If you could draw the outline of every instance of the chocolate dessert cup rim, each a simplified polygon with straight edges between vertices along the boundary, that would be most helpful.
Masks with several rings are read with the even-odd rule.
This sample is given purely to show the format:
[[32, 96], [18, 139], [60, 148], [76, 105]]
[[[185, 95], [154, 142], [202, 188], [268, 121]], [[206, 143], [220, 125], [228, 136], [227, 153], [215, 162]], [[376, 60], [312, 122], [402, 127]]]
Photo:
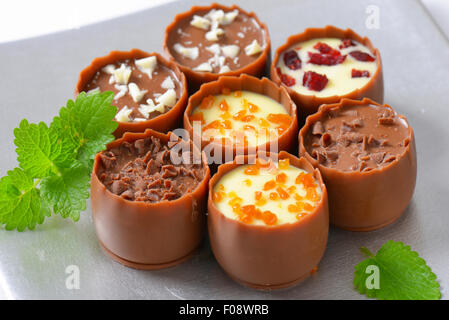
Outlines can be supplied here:
[[[372, 43], [368, 37], [362, 37], [350, 28], [344, 30], [331, 25], [328, 25], [322, 28], [307, 28], [301, 33], [289, 36], [284, 44], [277, 48], [270, 69], [270, 77], [275, 82], [280, 84], [286, 88], [290, 95], [295, 94], [301, 97], [306, 97], [315, 101], [327, 100], [331, 101], [354, 96], [358, 96], [374, 83], [380, 75], [382, 70], [382, 65], [380, 53], [378, 49], [374, 47]], [[296, 43], [319, 38], [316, 36], [311, 36], [311, 34], [318, 33], [324, 34], [322, 37], [326, 37], [328, 32], [339, 32], [344, 33], [345, 37], [346, 38], [357, 41], [366, 46], [376, 57], [377, 66], [376, 71], [365, 85], [361, 87], [341, 95], [324, 96], [320, 97], [313, 94], [306, 94], [300, 93], [293, 89], [284, 85], [280, 79], [276, 70], [279, 59], [283, 52]]]
[[[80, 72], [74, 91], [75, 97], [81, 92], [83, 87], [90, 81], [93, 75], [106, 65], [114, 62], [111, 61], [119, 61], [125, 59], [132, 59], [139, 55], [147, 57], [154, 56], [156, 57], [158, 63], [161, 63], [165, 67], [171, 70], [176, 75], [177, 79], [181, 86], [181, 95], [177, 100], [175, 105], [166, 112], [160, 114], [153, 118], [137, 122], [121, 122], [113, 119], [121, 125], [131, 128], [134, 126], [140, 126], [150, 125], [156, 121], [161, 119], [162, 116], [168, 117], [176, 110], [182, 107], [184, 100], [188, 98], [188, 94], [187, 81], [185, 76], [176, 63], [167, 59], [162, 55], [156, 52], [151, 52], [151, 53], [135, 48], [133, 48], [128, 51], [113, 50], [104, 56], [94, 58], [89, 65]], [[95, 72], [89, 77], [90, 70], [95, 70]], [[129, 56], [126, 58], [122, 56]]]
[[[177, 14], [172, 22], [166, 27], [163, 43], [163, 50], [168, 55], [170, 60], [175, 62], [179, 66], [188, 70], [191, 72], [211, 77], [222, 76], [237, 76], [243, 73], [246, 69], [259, 64], [263, 61], [268, 60], [271, 46], [271, 41], [266, 23], [261, 22], [257, 16], [253, 11], [249, 12], [234, 4], [230, 6], [223, 5], [215, 2], [211, 4], [202, 6], [196, 5], [191, 7], [190, 10]], [[197, 71], [192, 68], [179, 63], [173, 56], [168, 46], [168, 40], [171, 32], [182, 19], [192, 17], [196, 12], [206, 10], [211, 10], [213, 9], [219, 9], [232, 11], [236, 9], [251, 18], [255, 19], [263, 32], [266, 45], [260, 56], [252, 62], [238, 69], [222, 73], [215, 73], [207, 71]]]
[[[96, 179], [98, 183], [102, 186], [104, 192], [113, 198], [119, 201], [124, 201], [127, 205], [142, 206], [150, 208], [162, 205], [172, 205], [182, 201], [188, 197], [192, 197], [202, 185], [207, 184], [210, 177], [210, 172], [205, 153], [201, 151], [201, 160], [203, 168], [205, 168], [205, 174], [203, 178], [191, 192], [187, 193], [176, 199], [172, 200], [165, 200], [152, 203], [153, 202], [131, 200], [125, 199], [111, 192], [98, 177], [98, 171], [100, 164], [100, 152], [95, 156], [93, 169], [92, 172], [92, 179]], [[193, 148], [197, 148], [191, 140], [185, 141], [171, 131], [165, 134], [151, 129], [146, 129], [145, 132], [127, 132], [120, 138], [115, 140], [108, 144], [106, 149], [103, 152], [120, 145], [124, 142], [133, 142], [139, 139], [144, 139], [153, 136], [160, 139], [163, 138], [170, 138], [170, 135], [174, 135], [187, 143], [190, 143]]]
[[[292, 118], [291, 124], [289, 126], [284, 132], [277, 136], [277, 138], [256, 146], [252, 146], [238, 147], [234, 144], [232, 144], [233, 149], [240, 152], [243, 151], [246, 155], [249, 151], [253, 152], [258, 149], [269, 146], [271, 142], [277, 140], [279, 141], [284, 138], [293, 130], [295, 130], [295, 123], [297, 126], [297, 107], [295, 103], [284, 87], [280, 86], [271, 80], [265, 77], [260, 79], [246, 74], [242, 74], [239, 76], [220, 76], [217, 80], [206, 83], [203, 84], [198, 91], [189, 97], [188, 103], [184, 113], [184, 117], [185, 129], [190, 132], [192, 132], [192, 139], [193, 137], [193, 128], [189, 118], [192, 112], [198, 105], [194, 106], [191, 102], [193, 99], [199, 96], [204, 98], [203, 89], [216, 86], [219, 87], [224, 87], [222, 82], [226, 82], [229, 79], [233, 79], [241, 82], [242, 83], [248, 80], [260, 82], [263, 85], [273, 85], [278, 89], [280, 93], [284, 92], [291, 106], [292, 106], [291, 111], [288, 111], [282, 103], [266, 95], [264, 95], [274, 100], [283, 106], [286, 111]], [[201, 135], [201, 143], [208, 145], [213, 144], [225, 148], [229, 146], [220, 142], [204, 140]], [[264, 94], [249, 90], [244, 89], [248, 91], [263, 95]]]
[[[210, 178], [209, 183], [208, 206], [211, 206], [219, 215], [223, 219], [229, 223], [236, 223], [254, 230], [267, 231], [278, 231], [282, 229], [293, 229], [299, 226], [316, 215], [318, 211], [325, 207], [327, 200], [327, 190], [322, 177], [321, 173], [318, 168], [314, 167], [307, 158], [303, 157], [298, 158], [284, 150], [279, 153], [259, 151], [257, 153], [248, 155], [237, 155], [233, 161], [227, 162], [219, 166], [216, 173]], [[255, 159], [261, 156], [266, 157], [281, 159], [289, 158], [299, 165], [289, 164], [313, 174], [314, 178], [318, 181], [321, 192], [321, 197], [315, 209], [299, 220], [292, 223], [284, 223], [272, 226], [248, 224], [242, 222], [236, 219], [232, 219], [226, 216], [216, 207], [212, 196], [216, 183], [227, 173], [240, 166], [250, 164], [249, 159]], [[242, 158], [245, 160], [242, 164], [235, 163]], [[209, 216], [215, 213], [209, 212]], [[308, 169], [307, 166], [311, 166]]]
[[[304, 149], [305, 153], [304, 157], [308, 158], [309, 161], [321, 171], [332, 172], [348, 176], [361, 174], [365, 176], [373, 175], [388, 170], [397, 164], [406, 155], [411, 152], [411, 145], [414, 140], [413, 130], [405, 116], [398, 113], [388, 104], [380, 104], [368, 98], [363, 98], [362, 100], [358, 100], [343, 98], [340, 102], [331, 104], [324, 104], [320, 106], [317, 112], [307, 117], [304, 125], [299, 132], [298, 136], [299, 146], [299, 150]], [[304, 138], [312, 124], [319, 120], [325, 111], [332, 109], [349, 107], [354, 105], [358, 106], [367, 105], [372, 105], [380, 107], [385, 107], [391, 110], [395, 115], [403, 120], [407, 125], [409, 136], [405, 139], [409, 139], [409, 141], [403, 152], [396, 157], [395, 159], [385, 166], [373, 168], [372, 170], [366, 171], [345, 171], [325, 166], [321, 164], [309, 154], [304, 142]]]

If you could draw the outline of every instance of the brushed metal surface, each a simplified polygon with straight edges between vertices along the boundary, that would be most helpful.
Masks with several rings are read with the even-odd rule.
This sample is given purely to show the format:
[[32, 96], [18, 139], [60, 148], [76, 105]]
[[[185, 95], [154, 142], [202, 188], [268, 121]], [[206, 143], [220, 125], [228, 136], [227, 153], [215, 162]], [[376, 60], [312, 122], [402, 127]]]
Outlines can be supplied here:
[[[101, 250], [96, 240], [89, 207], [77, 224], [54, 216], [33, 231], [20, 233], [0, 230], [0, 298], [55, 298], [96, 299], [100, 298], [173, 299], [238, 299], [242, 298], [283, 299], [365, 299], [352, 288], [353, 267], [363, 259], [358, 247], [365, 246], [375, 251], [389, 239], [399, 240], [408, 244], [426, 260], [438, 277], [445, 299], [449, 280], [449, 211], [448, 183], [449, 173], [447, 161], [449, 157], [448, 94], [449, 46], [447, 40], [437, 29], [418, 1], [402, 0], [352, 0], [326, 1], [308, 0], [258, 1], [237, 1], [244, 9], [256, 11], [262, 21], [267, 22], [272, 40], [273, 50], [285, 41], [290, 34], [298, 33], [307, 27], [331, 24], [341, 27], [351, 27], [360, 34], [369, 36], [382, 55], [385, 79], [385, 101], [407, 117], [415, 131], [418, 154], [418, 180], [414, 197], [403, 217], [394, 224], [382, 230], [368, 233], [354, 233], [331, 228], [327, 250], [316, 274], [297, 287], [282, 291], [260, 292], [245, 288], [231, 281], [218, 266], [206, 241], [199, 252], [188, 262], [172, 269], [144, 272], [126, 268], [108, 258]], [[0, 125], [1, 175], [16, 165], [13, 141], [13, 129], [24, 116], [32, 122], [49, 121], [72, 94], [79, 71], [91, 62], [92, 57], [101, 56], [114, 49], [129, 49], [135, 47], [150, 51], [161, 51], [164, 30], [175, 14], [203, 1], [180, 1], [121, 18], [75, 30], [23, 41], [0, 45]], [[66, 289], [66, 268], [71, 265], [79, 266], [80, 273], [80, 290]], [[375, 5], [380, 10], [380, 29], [367, 29], [365, 23], [368, 5]]]

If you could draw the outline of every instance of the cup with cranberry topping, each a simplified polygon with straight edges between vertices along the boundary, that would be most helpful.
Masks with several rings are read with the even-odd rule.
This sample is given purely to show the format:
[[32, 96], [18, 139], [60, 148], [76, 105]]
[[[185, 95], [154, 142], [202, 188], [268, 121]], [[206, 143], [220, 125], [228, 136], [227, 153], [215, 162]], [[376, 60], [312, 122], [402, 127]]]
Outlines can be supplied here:
[[[363, 38], [350, 29], [344, 30], [331, 26], [323, 28], [309, 28], [302, 33], [289, 37], [286, 43], [277, 49], [271, 68], [271, 79], [277, 83], [286, 87], [292, 98], [303, 112], [303, 117], [316, 112], [321, 104], [336, 103], [345, 98], [360, 99], [366, 97], [383, 102], [383, 82], [381, 58], [378, 49], [374, 48], [369, 38]], [[300, 119], [304, 121], [305, 117]]]

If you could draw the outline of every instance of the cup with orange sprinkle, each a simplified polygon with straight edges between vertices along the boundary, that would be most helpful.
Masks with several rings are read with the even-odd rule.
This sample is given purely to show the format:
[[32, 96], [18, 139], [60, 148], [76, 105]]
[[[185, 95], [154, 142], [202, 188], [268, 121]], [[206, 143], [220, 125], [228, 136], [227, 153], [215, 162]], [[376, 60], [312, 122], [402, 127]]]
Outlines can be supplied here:
[[327, 243], [329, 222], [327, 192], [320, 173], [304, 158], [299, 159], [286, 152], [275, 153], [259, 152], [253, 155], [237, 156], [234, 161], [220, 165], [217, 172], [212, 178], [209, 185], [208, 213], [208, 226], [212, 250], [219, 264], [231, 278], [242, 284], [259, 289], [273, 289], [289, 287], [300, 282], [309, 276], [316, 267], [323, 256]]
[[184, 116], [184, 126], [196, 144], [200, 144], [210, 163], [219, 164], [233, 160], [236, 155], [254, 154], [258, 151], [276, 152], [292, 150], [296, 144], [296, 134], [298, 130], [296, 106], [289, 96], [286, 90], [266, 78], [260, 79], [243, 74], [239, 77], [223, 76], [216, 81], [203, 84], [200, 90], [190, 97]]

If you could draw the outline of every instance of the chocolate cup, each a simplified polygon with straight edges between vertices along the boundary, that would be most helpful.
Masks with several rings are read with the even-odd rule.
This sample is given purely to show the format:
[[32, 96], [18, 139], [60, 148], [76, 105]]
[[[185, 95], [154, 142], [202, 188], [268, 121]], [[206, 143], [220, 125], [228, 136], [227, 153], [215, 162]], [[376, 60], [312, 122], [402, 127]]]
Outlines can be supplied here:
[[91, 80], [98, 70], [107, 65], [119, 61], [129, 59], [139, 59], [151, 56], [156, 56], [158, 64], [162, 65], [173, 71], [181, 84], [182, 90], [181, 96], [173, 107], [166, 112], [154, 118], [145, 121], [137, 122], [118, 122], [118, 128], [114, 131], [114, 137], [119, 138], [126, 132], [143, 132], [147, 129], [151, 129], [165, 133], [180, 126], [180, 118], [187, 104], [188, 94], [187, 83], [184, 75], [179, 69], [175, 63], [167, 60], [158, 53], [148, 53], [135, 48], [129, 51], [111, 51], [107, 56], [95, 58], [88, 67], [82, 70], [75, 88], [75, 97], [80, 93]]
[[[184, 114], [184, 127], [195, 142], [201, 141], [201, 149], [210, 144], [222, 149], [222, 163], [230, 160], [225, 158], [225, 154], [233, 154], [233, 158], [237, 155], [255, 154], [259, 150], [278, 153], [280, 150], [289, 151], [296, 147], [296, 141], [298, 129], [296, 106], [284, 88], [278, 86], [267, 78], [260, 79], [247, 75], [243, 74], [239, 77], [223, 76], [216, 81], [202, 85], [199, 91], [190, 96], [187, 107]], [[289, 115], [293, 118], [290, 127], [277, 138], [278, 150], [270, 150], [270, 142], [257, 146], [237, 147], [234, 144], [231, 151], [229, 146], [215, 141], [210, 142], [203, 139], [193, 132], [193, 128], [189, 118], [196, 107], [199, 106], [203, 98], [209, 95], [214, 95], [221, 94], [221, 90], [226, 87], [232, 91], [245, 90], [261, 94], [271, 98], [283, 105]]]
[[[329, 224], [327, 192], [320, 173], [304, 158], [299, 159], [286, 152], [280, 152], [278, 156], [282, 159], [288, 158], [291, 165], [301, 168], [314, 175], [318, 181], [322, 191], [322, 197], [318, 206], [314, 211], [295, 223], [290, 223], [273, 226], [257, 225], [250, 225], [224, 216], [215, 205], [212, 196], [214, 187], [224, 174], [239, 166], [237, 162], [242, 163], [242, 157], [245, 163], [255, 158], [255, 155], [245, 156], [239, 156], [234, 161], [219, 166], [218, 171], [211, 179], [209, 185], [208, 214], [208, 227], [211, 247], [215, 257], [219, 264], [231, 278], [244, 285], [258, 289], [277, 289], [289, 287], [300, 282], [309, 276], [320, 261], [323, 255], [327, 244]], [[267, 153], [269, 157], [276, 158], [277, 154]]]
[[[210, 172], [203, 153], [202, 162], [206, 172], [205, 176], [195, 190], [175, 200], [152, 203], [126, 200], [110, 192], [98, 178], [98, 174], [101, 162], [99, 153], [95, 159], [91, 183], [91, 198], [93, 219], [99, 242], [113, 259], [129, 267], [140, 269], [160, 269], [176, 265], [188, 259], [200, 244], [205, 232], [205, 219], [208, 183], [210, 176]], [[163, 143], [167, 143], [173, 133], [163, 134], [149, 129], [142, 133], [127, 133], [120, 139], [114, 141], [107, 146], [109, 150], [118, 146], [125, 141], [130, 142], [152, 136], [159, 138]]]
[[[338, 103], [342, 98], [355, 99], [370, 98], [383, 104], [384, 94], [384, 89], [381, 56], [379, 50], [373, 46], [370, 40], [366, 37], [362, 37], [350, 29], [343, 30], [332, 26], [327, 26], [323, 28], [308, 28], [302, 34], [293, 35], [288, 38], [286, 43], [279, 47], [276, 51], [273, 61], [271, 65], [270, 76], [273, 81], [279, 85], [286, 87], [288, 92], [301, 111], [304, 117], [299, 120], [304, 121], [306, 116], [315, 113], [321, 104], [327, 104]], [[324, 37], [328, 37], [354, 40], [364, 45], [376, 56], [378, 67], [376, 71], [365, 86], [343, 95], [337, 95], [326, 97], [318, 97], [312, 94], [306, 95], [299, 93], [283, 84], [276, 70], [277, 64], [280, 57], [283, 52], [295, 44], [309, 40]]]
[[[229, 6], [224, 6], [213, 2], [210, 6], [194, 6], [188, 11], [176, 15], [173, 22], [167, 26], [165, 33], [163, 44], [163, 49], [166, 56], [171, 60], [175, 62], [187, 78], [190, 90], [193, 94], [203, 83], [214, 81], [223, 76], [238, 76], [243, 73], [259, 77], [265, 75], [266, 70], [271, 58], [271, 42], [267, 26], [259, 20], [254, 12], [247, 12], [236, 5]], [[266, 45], [260, 56], [253, 62], [239, 69], [224, 73], [200, 72], [194, 70], [177, 62], [171, 53], [168, 43], [171, 33], [176, 31], [177, 24], [182, 20], [186, 18], [191, 17], [198, 12], [208, 11], [214, 9], [221, 9], [226, 12], [235, 10], [236, 9], [251, 18], [254, 18], [263, 31], [266, 43]]]
[[[340, 228], [352, 231], [369, 231], [379, 229], [392, 223], [400, 217], [408, 205], [413, 195], [417, 176], [417, 160], [414, 134], [405, 117], [396, 113], [389, 105], [383, 105], [366, 98], [361, 101], [357, 100], [343, 99], [340, 103], [321, 106], [316, 114], [309, 116], [304, 127], [299, 132], [299, 155], [305, 157], [312, 165], [320, 170], [328, 190], [329, 197], [330, 219], [331, 223]], [[320, 120], [323, 113], [330, 109], [337, 109], [357, 105], [368, 105], [383, 106], [389, 108], [408, 124], [410, 141], [403, 154], [386, 166], [366, 172], [360, 172], [356, 171], [346, 172], [337, 169], [324, 166], [310, 155], [304, 145], [305, 138], [308, 131], [316, 121]]]

